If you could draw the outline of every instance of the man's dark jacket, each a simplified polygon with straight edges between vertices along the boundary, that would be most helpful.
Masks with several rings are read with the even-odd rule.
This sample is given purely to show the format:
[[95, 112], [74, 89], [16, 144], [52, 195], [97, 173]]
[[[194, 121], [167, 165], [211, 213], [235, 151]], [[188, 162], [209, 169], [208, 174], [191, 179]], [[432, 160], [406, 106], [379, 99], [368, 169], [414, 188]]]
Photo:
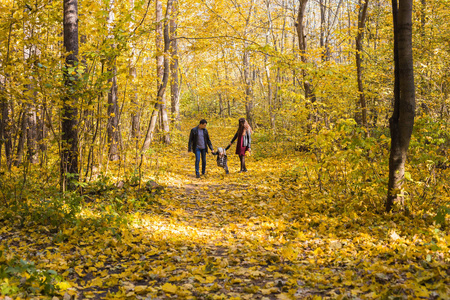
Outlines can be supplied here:
[[[199, 126], [195, 127], [191, 130], [189, 139], [188, 150], [189, 152], [193, 152], [195, 151], [197, 147], [198, 134], [199, 128], [197, 127]], [[206, 152], [208, 152], [208, 146], [212, 151], [213, 149], [213, 148], [208, 132], [205, 127], [204, 131], [204, 135], [203, 135], [205, 140]]]

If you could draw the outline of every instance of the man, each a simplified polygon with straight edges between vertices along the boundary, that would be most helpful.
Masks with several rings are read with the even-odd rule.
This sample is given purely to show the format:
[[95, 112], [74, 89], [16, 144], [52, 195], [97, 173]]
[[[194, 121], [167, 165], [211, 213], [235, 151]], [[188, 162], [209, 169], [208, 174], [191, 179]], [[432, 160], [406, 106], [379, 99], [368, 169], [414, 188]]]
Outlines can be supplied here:
[[207, 130], [206, 129], [207, 122], [205, 119], [201, 119], [199, 125], [191, 129], [189, 140], [188, 149], [189, 152], [195, 152], [195, 165], [196, 177], [200, 179], [200, 174], [199, 169], [200, 157], [202, 161], [202, 175], [206, 174], [205, 173], [206, 167], [206, 154], [208, 151], [208, 146], [213, 153], [213, 147]]

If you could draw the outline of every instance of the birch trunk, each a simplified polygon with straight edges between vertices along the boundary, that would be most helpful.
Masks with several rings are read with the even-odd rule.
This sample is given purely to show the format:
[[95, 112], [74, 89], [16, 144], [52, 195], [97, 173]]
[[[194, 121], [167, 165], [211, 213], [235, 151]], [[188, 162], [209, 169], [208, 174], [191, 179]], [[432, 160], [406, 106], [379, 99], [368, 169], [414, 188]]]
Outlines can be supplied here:
[[[109, 74], [108, 83], [110, 85], [110, 89], [108, 95], [108, 107], [107, 111], [108, 115], [107, 134], [107, 142], [109, 146], [109, 153], [108, 157], [110, 161], [115, 161], [119, 160], [119, 151], [118, 149], [120, 136], [119, 131], [119, 118], [118, 97], [117, 74], [117, 70], [116, 63], [115, 54], [112, 54], [109, 60], [108, 71]], [[115, 47], [114, 42], [114, 36], [112, 32], [112, 29], [115, 16], [114, 15], [114, 0], [110, 0], [109, 5], [108, 25], [109, 37], [111, 45], [113, 51]]]

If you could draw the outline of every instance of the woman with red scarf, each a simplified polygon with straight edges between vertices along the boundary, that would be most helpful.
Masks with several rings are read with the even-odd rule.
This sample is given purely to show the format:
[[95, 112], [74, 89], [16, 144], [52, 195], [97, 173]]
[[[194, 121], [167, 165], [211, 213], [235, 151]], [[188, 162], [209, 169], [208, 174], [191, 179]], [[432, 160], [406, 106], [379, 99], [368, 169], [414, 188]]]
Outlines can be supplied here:
[[250, 126], [245, 118], [239, 118], [239, 126], [237, 131], [230, 143], [226, 149], [230, 149], [229, 148], [237, 138], [237, 144], [235, 153], [239, 155], [241, 167], [240, 172], [247, 172], [245, 164], [245, 158], [247, 150], [251, 154], [251, 138], [252, 130]]

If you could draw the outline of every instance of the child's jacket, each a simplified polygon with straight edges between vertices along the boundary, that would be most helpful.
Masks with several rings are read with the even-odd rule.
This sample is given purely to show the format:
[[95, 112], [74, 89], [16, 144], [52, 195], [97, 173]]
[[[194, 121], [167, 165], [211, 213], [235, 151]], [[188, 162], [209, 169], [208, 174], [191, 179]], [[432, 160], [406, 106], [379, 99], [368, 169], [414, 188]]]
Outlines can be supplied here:
[[220, 167], [226, 168], [227, 166], [227, 156], [226, 154], [221, 157], [219, 154], [215, 154], [217, 155], [217, 165]]

